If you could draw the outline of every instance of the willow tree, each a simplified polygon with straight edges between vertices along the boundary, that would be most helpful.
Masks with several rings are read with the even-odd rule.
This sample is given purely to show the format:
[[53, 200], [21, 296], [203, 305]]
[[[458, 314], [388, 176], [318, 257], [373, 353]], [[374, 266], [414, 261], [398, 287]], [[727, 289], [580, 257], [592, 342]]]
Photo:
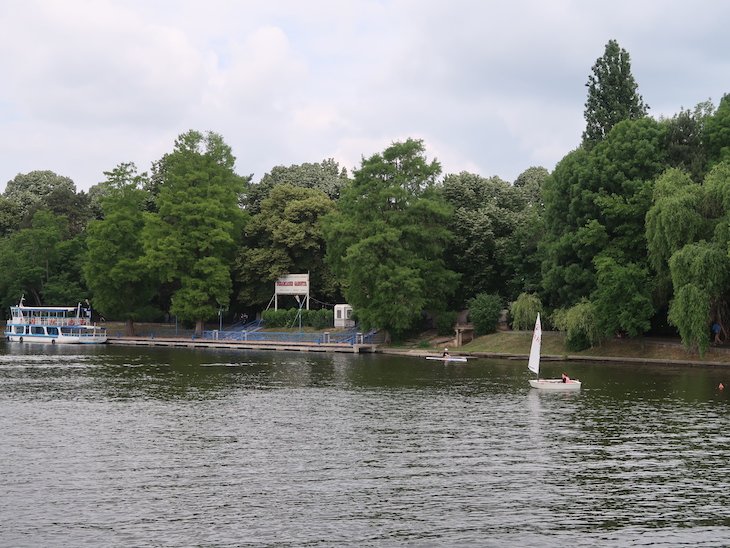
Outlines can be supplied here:
[[666, 305], [671, 294], [671, 280], [669, 270], [669, 260], [673, 254], [688, 244], [711, 236], [711, 227], [702, 211], [702, 206], [705, 201], [703, 187], [694, 183], [688, 173], [679, 169], [673, 168], [666, 171], [656, 180], [653, 193], [653, 203], [646, 216], [646, 234], [649, 264], [656, 274], [656, 295], [659, 306]]
[[697, 348], [702, 354], [709, 343], [709, 324], [717, 320], [725, 330], [730, 318], [730, 257], [728, 253], [730, 242], [730, 162], [722, 162], [714, 167], [705, 178], [702, 185], [692, 183], [688, 175], [674, 170], [667, 171], [656, 183], [654, 203], [647, 216], [647, 234], [651, 264], [658, 273], [669, 272], [672, 296], [669, 311], [669, 321], [677, 327], [685, 346]]
[[235, 159], [230, 148], [218, 134], [190, 131], [179, 136], [175, 143], [174, 151], [163, 158], [158, 165], [158, 175], [161, 182], [156, 200], [157, 212], [147, 214], [143, 238], [146, 264], [156, 273], [160, 282], [168, 285], [172, 294], [170, 312], [183, 320], [196, 322], [196, 333], [202, 333], [204, 321], [215, 316], [220, 310], [228, 307], [232, 289], [231, 270], [238, 236], [241, 231], [244, 215], [238, 204], [245, 180], [234, 172]]
[[705, 241], [685, 246], [670, 258], [670, 268], [675, 292], [675, 296], [669, 307], [669, 321], [678, 328], [683, 342], [689, 348], [696, 347], [702, 355], [709, 345], [709, 325], [713, 319], [723, 325], [726, 320], [723, 316], [727, 306], [727, 289], [730, 285], [730, 259], [726, 250]]
[[427, 161], [422, 141], [409, 139], [404, 142], [396, 142], [383, 152], [363, 160], [360, 168], [354, 172], [354, 181], [344, 191], [338, 203], [338, 211], [325, 219], [325, 236], [327, 244], [327, 259], [343, 287], [345, 297], [353, 307], [360, 322], [366, 327], [380, 327], [397, 336], [414, 327], [425, 310], [439, 311], [445, 309], [447, 297], [454, 291], [457, 275], [446, 267], [443, 258], [445, 247], [451, 236], [446, 224], [451, 210], [435, 191], [435, 181], [442, 169], [437, 161]]

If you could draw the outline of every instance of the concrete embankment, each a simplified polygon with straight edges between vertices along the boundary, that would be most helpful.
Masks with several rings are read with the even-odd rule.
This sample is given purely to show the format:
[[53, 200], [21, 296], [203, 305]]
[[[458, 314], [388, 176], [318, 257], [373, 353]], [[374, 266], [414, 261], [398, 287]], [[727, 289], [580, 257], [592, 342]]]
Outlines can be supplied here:
[[196, 338], [150, 337], [110, 337], [107, 342], [112, 345], [142, 346], [153, 347], [204, 348], [239, 350], [263, 350], [286, 351], [317, 352], [362, 353], [375, 352], [375, 345], [369, 344], [323, 343], [314, 343], [287, 341], [233, 341]]

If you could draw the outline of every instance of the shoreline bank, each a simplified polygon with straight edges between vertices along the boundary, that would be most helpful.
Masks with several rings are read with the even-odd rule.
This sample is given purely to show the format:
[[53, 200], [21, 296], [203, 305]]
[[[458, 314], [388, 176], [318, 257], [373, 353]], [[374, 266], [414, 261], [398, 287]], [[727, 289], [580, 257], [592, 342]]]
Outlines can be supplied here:
[[[627, 365], [636, 364], [685, 366], [696, 367], [715, 367], [730, 368], [730, 363], [719, 361], [632, 357], [622, 356], [567, 355], [545, 354], [541, 356], [541, 361], [572, 362], [622, 363]], [[529, 354], [504, 353], [500, 352], [465, 351], [451, 350], [450, 355], [455, 356], [491, 359], [499, 359], [528, 362]], [[436, 356], [439, 352], [420, 349], [405, 349], [378, 347], [374, 352], [386, 354], [417, 357]]]

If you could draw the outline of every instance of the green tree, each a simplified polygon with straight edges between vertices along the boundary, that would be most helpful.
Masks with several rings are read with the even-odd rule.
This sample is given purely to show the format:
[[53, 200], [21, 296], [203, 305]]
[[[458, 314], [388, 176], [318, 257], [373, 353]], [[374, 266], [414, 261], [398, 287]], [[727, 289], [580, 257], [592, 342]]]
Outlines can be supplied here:
[[641, 335], [650, 329], [650, 320], [654, 313], [651, 296], [651, 285], [649, 275], [645, 269], [633, 263], [621, 264], [609, 257], [600, 257], [596, 259], [597, 287], [591, 298], [595, 311], [597, 328], [602, 336], [608, 338], [618, 333], [625, 333], [631, 337]]
[[410, 139], [392, 144], [382, 153], [363, 160], [361, 168], [355, 171], [353, 183], [345, 189], [338, 203], [338, 211], [325, 219], [325, 237], [327, 244], [327, 260], [343, 287], [345, 296], [354, 309], [360, 322], [366, 327], [380, 327], [398, 336], [417, 324], [424, 310], [444, 311], [447, 298], [453, 291], [458, 275], [446, 268], [443, 257], [445, 247], [451, 236], [446, 226], [451, 211], [434, 190], [435, 181], [441, 170], [439, 163], [425, 159], [423, 141]]
[[279, 185], [285, 184], [298, 187], [319, 190], [333, 200], [338, 200], [342, 190], [349, 180], [345, 169], [340, 167], [338, 163], [331, 158], [318, 163], [305, 163], [300, 165], [282, 166], [276, 166], [268, 173], [264, 175], [259, 183], [247, 185], [245, 198], [243, 202], [246, 209], [251, 215], [260, 212], [262, 201], [271, 193], [272, 189]]
[[0, 238], [8, 236], [13, 231], [18, 229], [20, 225], [20, 209], [18, 205], [4, 196], [0, 195]]
[[670, 306], [668, 318], [670, 323], [678, 329], [684, 346], [689, 350], [697, 350], [701, 357], [709, 346], [709, 330], [708, 319], [710, 315], [709, 306], [706, 296], [702, 290], [693, 284], [687, 284], [678, 289]]
[[538, 295], [527, 293], [521, 293], [515, 301], [510, 305], [510, 312], [512, 319], [512, 328], [516, 330], [523, 330], [532, 329], [535, 323], [538, 314], [543, 312], [543, 307]]
[[56, 192], [59, 197], [59, 191], [75, 195], [76, 191], [75, 185], [70, 178], [58, 175], [51, 171], [32, 171], [26, 174], [19, 174], [7, 184], [3, 196], [17, 206], [18, 218], [26, 221], [28, 225], [35, 211], [44, 206], [47, 210], [50, 203], [49, 197]]
[[134, 321], [151, 317], [155, 310], [151, 302], [156, 293], [156, 284], [144, 259], [142, 236], [144, 225], [144, 208], [148, 195], [142, 188], [146, 179], [146, 174], [138, 174], [134, 163], [122, 163], [110, 172], [105, 172], [107, 180], [102, 184], [105, 190], [101, 203], [104, 219], [90, 222], [87, 232], [87, 251], [83, 269], [85, 280], [92, 291], [94, 307], [108, 318], [121, 319], [126, 322], [126, 335], [134, 336]]
[[585, 108], [586, 129], [583, 134], [583, 144], [589, 148], [604, 139], [618, 122], [629, 119], [638, 119], [646, 116], [649, 107], [643, 103], [643, 98], [637, 92], [638, 86], [632, 74], [629, 54], [614, 40], [610, 40], [606, 46], [603, 56], [597, 59], [587, 83], [588, 93]]
[[485, 334], [492, 333], [496, 331], [503, 304], [502, 299], [496, 294], [481, 293], [470, 299], [468, 304], [469, 310], [469, 315], [474, 326], [475, 335], [479, 336]]
[[562, 160], [545, 183], [545, 220], [546, 234], [542, 246], [544, 254], [543, 269], [543, 283], [546, 303], [553, 308], [566, 307], [590, 296], [596, 285], [594, 258], [601, 255], [610, 257], [622, 264], [634, 263], [640, 266], [646, 261], [645, 216], [651, 205], [653, 181], [666, 167], [666, 155], [661, 147], [666, 127], [649, 118], [619, 122], [604, 140], [588, 151], [580, 149], [571, 153]]
[[705, 193], [700, 185], [694, 183], [688, 173], [676, 168], [665, 171], [656, 181], [653, 194], [653, 203], [646, 215], [646, 235], [649, 264], [656, 274], [656, 294], [658, 305], [668, 304], [672, 290], [669, 268], [669, 260], [673, 254], [686, 245], [700, 239], [711, 238], [712, 226], [702, 212], [702, 205], [705, 200]]
[[[663, 284], [662, 302], [670, 301], [669, 312], [670, 323], [677, 327], [685, 345], [696, 348], [702, 353], [706, 350], [707, 327], [714, 320], [724, 326], [730, 317], [730, 259], [727, 254], [730, 247], [730, 162], [720, 162], [713, 167], [700, 185], [693, 182], [687, 173], [674, 169], [668, 170], [657, 180], [654, 192], [654, 202], [647, 216], [647, 235], [650, 264], [657, 273], [657, 280]], [[690, 302], [690, 299], [700, 299], [701, 303]]]
[[670, 119], [661, 120], [666, 125], [665, 140], [663, 147], [666, 149], [668, 165], [682, 170], [688, 173], [695, 182], [701, 182], [707, 171], [708, 157], [703, 135], [705, 132], [707, 120], [713, 116], [714, 108], [711, 102], [707, 101], [697, 105], [693, 110], [683, 109]]
[[703, 137], [709, 161], [713, 165], [719, 162], [726, 161], [730, 161], [730, 93], [723, 96], [717, 109], [712, 116], [706, 117], [703, 129]]
[[309, 272], [311, 293], [322, 299], [331, 299], [337, 294], [336, 283], [324, 262], [325, 246], [321, 218], [335, 209], [335, 203], [323, 192], [310, 188], [282, 184], [274, 187], [260, 205], [260, 212], [252, 217], [246, 226], [244, 244], [238, 252], [236, 262], [236, 272], [240, 287], [238, 300], [248, 305], [266, 304], [272, 296], [275, 280], [284, 274]]
[[465, 172], [445, 177], [441, 190], [445, 200], [453, 207], [454, 213], [447, 226], [455, 235], [447, 249], [446, 258], [448, 267], [461, 275], [461, 282], [453, 302], [454, 306], [463, 306], [468, 299], [479, 293], [488, 292], [511, 296], [513, 292], [518, 292], [531, 283], [526, 278], [532, 274], [539, 273], [539, 262], [531, 265], [537, 270], [528, 271], [536, 253], [533, 229], [539, 221], [539, 197], [541, 172], [526, 173], [520, 181], [523, 186], [515, 187], [496, 177], [486, 178]]
[[541, 204], [542, 200], [542, 188], [546, 179], [548, 178], [549, 174], [548, 170], [543, 167], [537, 167], [533, 166], [522, 172], [513, 183], [514, 187], [520, 190], [526, 203], [531, 206], [537, 206]]
[[6, 305], [8, 300], [17, 303], [22, 293], [26, 295], [28, 305], [38, 305], [45, 304], [45, 291], [47, 284], [59, 275], [58, 265], [59, 261], [59, 246], [67, 235], [67, 220], [46, 210], [38, 210], [33, 217], [30, 227], [19, 230], [3, 240], [4, 248], [0, 258], [0, 284]]
[[595, 307], [588, 299], [583, 299], [571, 307], [566, 309], [559, 309], [554, 312], [551, 319], [553, 324], [557, 329], [566, 333], [565, 340], [566, 349], [573, 351], [580, 351], [597, 345], [601, 339], [601, 333], [598, 325]]
[[244, 215], [238, 204], [244, 180], [234, 172], [235, 159], [230, 148], [219, 135], [210, 132], [205, 135], [196, 131], [190, 131], [179, 136], [175, 143], [174, 151], [159, 161], [164, 179], [160, 186], [156, 201], [157, 212], [147, 214], [143, 237], [146, 261], [149, 268], [153, 269], [162, 283], [169, 284], [172, 294], [170, 312], [183, 320], [196, 322], [196, 333], [201, 334], [205, 320], [216, 316], [219, 310], [227, 308], [232, 290], [231, 270], [238, 237], [242, 229]]

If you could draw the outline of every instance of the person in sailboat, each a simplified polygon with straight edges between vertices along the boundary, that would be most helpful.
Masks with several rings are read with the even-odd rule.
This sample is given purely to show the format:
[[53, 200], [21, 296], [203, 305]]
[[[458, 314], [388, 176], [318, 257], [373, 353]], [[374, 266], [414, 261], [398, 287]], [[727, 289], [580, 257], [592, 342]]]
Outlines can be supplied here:
[[568, 376], [564, 371], [562, 374], [562, 381], [563, 383], [567, 383], [570, 382], [570, 378]]

